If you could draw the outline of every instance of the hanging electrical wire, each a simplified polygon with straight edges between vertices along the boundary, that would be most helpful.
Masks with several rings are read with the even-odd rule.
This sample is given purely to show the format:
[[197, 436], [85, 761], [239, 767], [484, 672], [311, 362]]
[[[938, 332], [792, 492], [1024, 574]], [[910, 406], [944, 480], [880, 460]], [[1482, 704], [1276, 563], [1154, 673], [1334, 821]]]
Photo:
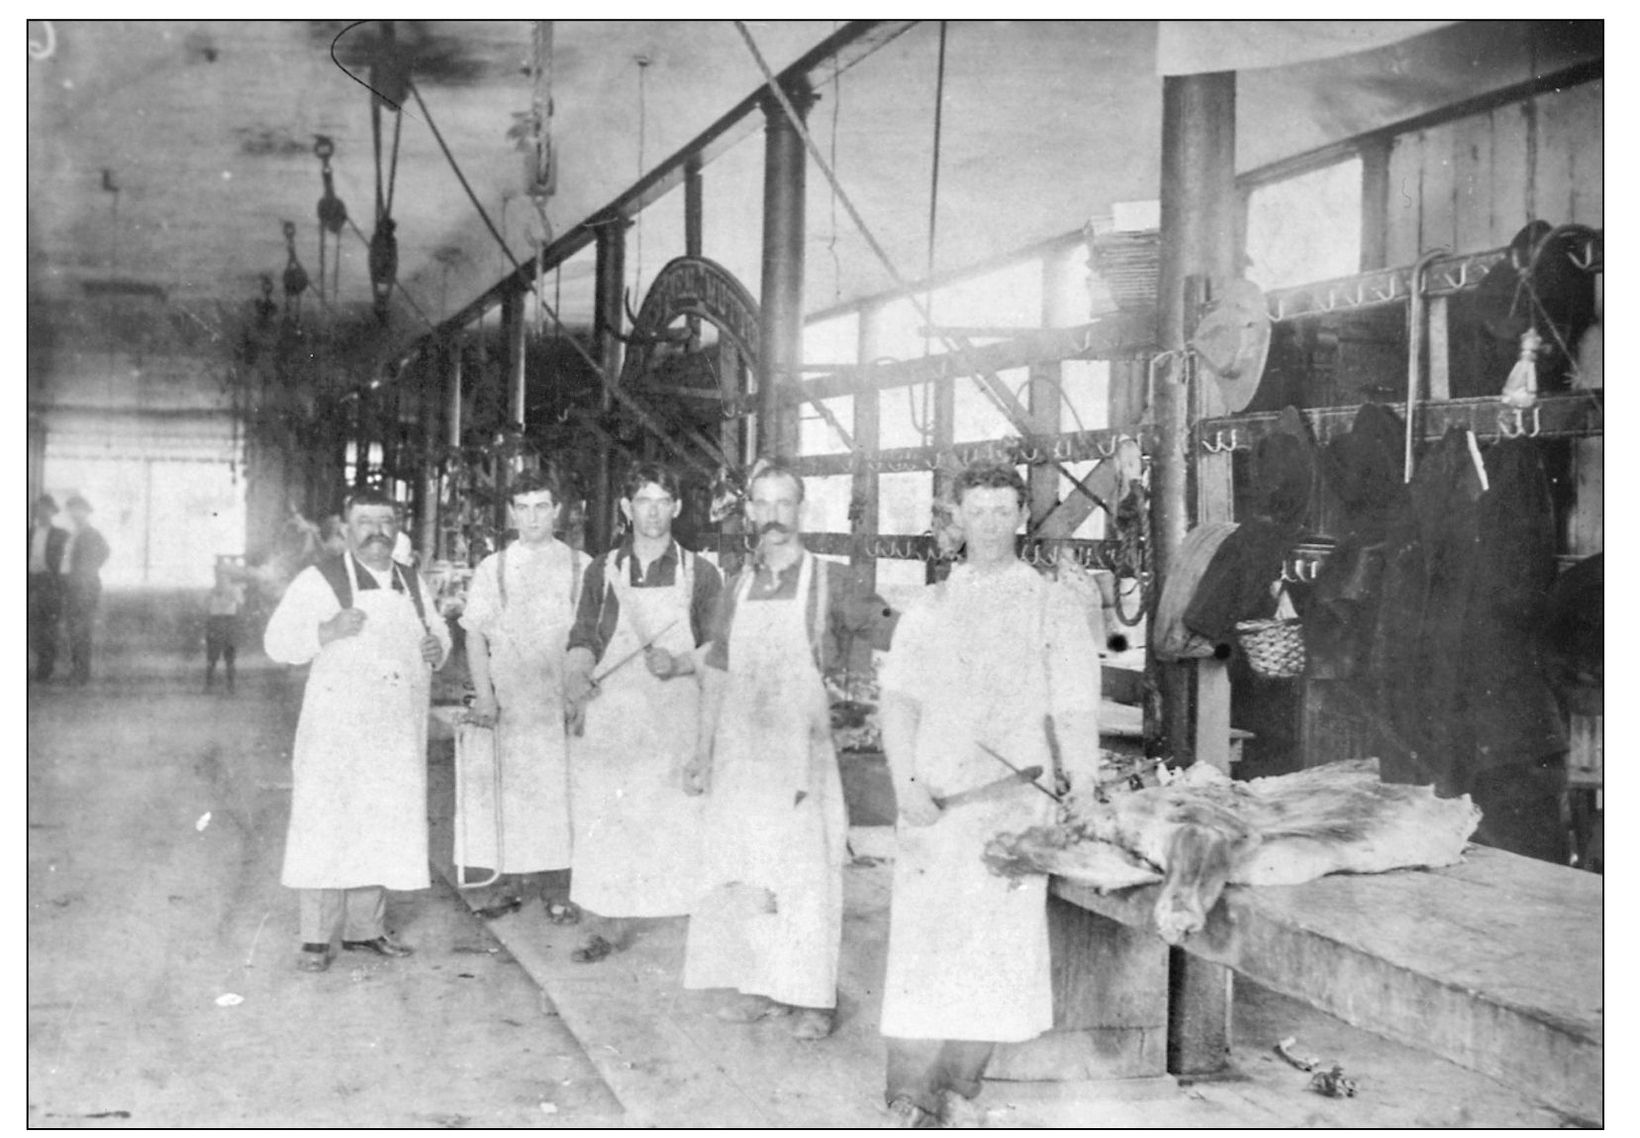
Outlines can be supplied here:
[[[832, 78], [833, 101], [830, 136], [830, 159], [833, 170], [838, 169], [837, 146], [841, 98], [841, 69], [839, 57], [834, 53], [831, 60], [833, 73]], [[837, 197], [834, 189], [830, 196], [830, 232], [826, 247], [834, 262], [834, 305], [842, 301], [841, 273], [841, 262], [837, 250], [838, 231], [837, 218]], [[839, 25], [834, 20], [831, 31], [835, 34]]]

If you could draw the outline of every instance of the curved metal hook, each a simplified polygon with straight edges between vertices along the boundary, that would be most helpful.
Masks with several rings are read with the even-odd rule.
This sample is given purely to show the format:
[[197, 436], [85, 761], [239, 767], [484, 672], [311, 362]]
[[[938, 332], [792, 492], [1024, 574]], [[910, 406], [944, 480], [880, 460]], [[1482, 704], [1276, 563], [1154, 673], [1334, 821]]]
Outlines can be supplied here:
[[[1121, 439], [1111, 436], [1105, 436], [1107, 440], [1096, 443], [1096, 453], [1102, 459], [1115, 458]], [[1104, 441], [1108, 441], [1109, 445], [1108, 450]]]

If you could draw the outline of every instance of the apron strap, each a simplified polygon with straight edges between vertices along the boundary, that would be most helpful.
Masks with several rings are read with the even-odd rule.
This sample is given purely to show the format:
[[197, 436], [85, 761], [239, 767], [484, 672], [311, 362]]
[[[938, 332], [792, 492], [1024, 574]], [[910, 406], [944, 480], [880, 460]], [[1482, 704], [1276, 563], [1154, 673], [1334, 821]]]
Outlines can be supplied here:
[[815, 588], [817, 592], [814, 614], [814, 624], [810, 631], [810, 641], [817, 669], [823, 674], [825, 670], [824, 653], [824, 639], [829, 627], [830, 596], [829, 581], [829, 563], [818, 557], [805, 553], [813, 558], [816, 571]]
[[507, 607], [506, 572], [507, 551], [504, 547], [497, 555], [497, 583], [500, 605], [503, 610]]

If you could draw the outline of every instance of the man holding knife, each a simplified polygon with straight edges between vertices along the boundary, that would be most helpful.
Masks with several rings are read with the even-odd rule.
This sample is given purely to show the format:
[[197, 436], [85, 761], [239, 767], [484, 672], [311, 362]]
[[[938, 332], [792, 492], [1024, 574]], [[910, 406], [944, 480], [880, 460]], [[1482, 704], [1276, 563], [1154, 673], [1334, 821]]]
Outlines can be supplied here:
[[[973, 1099], [996, 1041], [1028, 1041], [1053, 1023], [1045, 876], [1008, 880], [991, 874], [980, 857], [988, 839], [1054, 820], [1054, 771], [1080, 783], [1098, 777], [1099, 660], [1083, 608], [1073, 592], [1053, 585], [1017, 558], [1016, 534], [1028, 518], [1025, 483], [1012, 465], [975, 463], [956, 477], [952, 491], [967, 553], [946, 581], [928, 590], [907, 608], [880, 676], [883, 737], [899, 812], [881, 1031], [887, 1042], [887, 1101], [900, 1126], [924, 1128], [978, 1124]], [[1020, 776], [1042, 773], [1033, 786]]]
[[683, 504], [677, 476], [657, 463], [638, 463], [624, 479], [621, 510], [630, 527], [626, 539], [585, 571], [576, 623], [569, 634], [566, 693], [573, 729], [570, 744], [571, 804], [574, 837], [571, 901], [593, 918], [586, 938], [571, 957], [590, 964], [629, 946], [632, 919], [688, 915], [698, 893], [700, 802], [683, 791], [683, 768], [693, 753], [699, 700], [695, 652], [705, 641], [723, 582], [716, 568], [676, 543], [670, 532]]

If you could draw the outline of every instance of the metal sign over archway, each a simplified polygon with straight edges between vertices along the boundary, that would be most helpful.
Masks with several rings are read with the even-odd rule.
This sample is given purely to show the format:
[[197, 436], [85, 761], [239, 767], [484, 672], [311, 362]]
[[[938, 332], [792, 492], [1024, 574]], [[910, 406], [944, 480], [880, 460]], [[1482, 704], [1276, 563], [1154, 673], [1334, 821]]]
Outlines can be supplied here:
[[[760, 363], [759, 310], [753, 296], [726, 268], [706, 258], [683, 256], [668, 262], [655, 277], [626, 339], [630, 345], [618, 383], [627, 387], [649, 371], [659, 346], [677, 342], [678, 336], [669, 329], [679, 317], [697, 317], [711, 323], [718, 331], [721, 342], [729, 342], [738, 353], [753, 390], [756, 386]], [[738, 404], [750, 391], [722, 391], [727, 404]]]

